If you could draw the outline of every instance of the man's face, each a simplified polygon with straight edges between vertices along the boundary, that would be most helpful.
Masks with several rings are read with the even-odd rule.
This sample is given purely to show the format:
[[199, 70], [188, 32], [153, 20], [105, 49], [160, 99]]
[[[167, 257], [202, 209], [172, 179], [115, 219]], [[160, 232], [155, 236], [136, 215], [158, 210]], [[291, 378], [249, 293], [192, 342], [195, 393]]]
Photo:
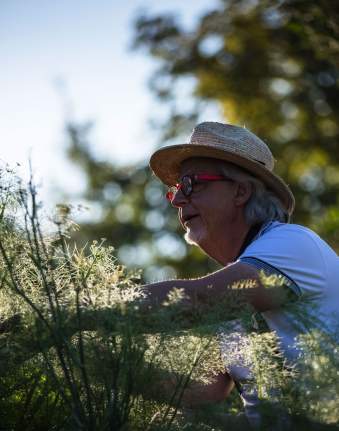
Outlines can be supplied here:
[[[193, 185], [193, 193], [187, 197], [179, 190], [176, 194], [172, 203], [178, 210], [179, 220], [186, 231], [185, 238], [188, 242], [198, 245], [205, 250], [211, 250], [216, 240], [222, 235], [227, 235], [229, 229], [232, 221], [235, 216], [234, 196], [235, 182], [223, 181], [212, 181]], [[205, 158], [192, 158], [183, 162], [181, 168], [181, 178], [186, 175], [200, 174], [223, 175], [221, 161]]]

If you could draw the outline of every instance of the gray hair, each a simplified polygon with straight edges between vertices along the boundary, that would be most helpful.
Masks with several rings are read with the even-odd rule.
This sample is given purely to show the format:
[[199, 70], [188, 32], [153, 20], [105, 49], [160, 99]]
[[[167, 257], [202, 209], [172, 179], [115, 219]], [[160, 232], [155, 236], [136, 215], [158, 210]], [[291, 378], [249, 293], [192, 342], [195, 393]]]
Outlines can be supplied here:
[[252, 194], [245, 206], [245, 220], [250, 225], [271, 221], [289, 222], [289, 217], [288, 213], [284, 208], [279, 198], [271, 191], [270, 191], [262, 181], [248, 173], [240, 167], [227, 162], [222, 162], [221, 167], [222, 173], [227, 176], [236, 181], [243, 182], [249, 182], [252, 187]]

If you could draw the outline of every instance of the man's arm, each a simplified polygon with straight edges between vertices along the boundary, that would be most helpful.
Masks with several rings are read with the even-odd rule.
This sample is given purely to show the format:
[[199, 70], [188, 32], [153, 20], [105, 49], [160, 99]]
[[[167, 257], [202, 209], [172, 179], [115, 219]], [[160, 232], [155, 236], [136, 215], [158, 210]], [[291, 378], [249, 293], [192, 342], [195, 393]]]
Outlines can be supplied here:
[[[254, 266], [241, 262], [237, 262], [213, 273], [197, 279], [177, 280], [170, 280], [142, 286], [147, 297], [147, 306], [156, 307], [164, 303], [168, 298], [169, 293], [175, 289], [181, 289], [184, 297], [181, 302], [185, 310], [198, 308], [203, 311], [208, 310], [222, 303], [232, 302], [232, 311], [238, 305], [239, 312], [247, 304], [252, 305], [256, 310], [261, 311], [280, 307], [287, 299], [288, 293], [286, 287], [277, 285], [269, 288], [264, 286], [258, 271]], [[215, 376], [210, 384], [204, 384], [192, 382], [184, 392], [182, 402], [185, 407], [194, 408], [206, 404], [224, 400], [234, 387], [234, 382], [227, 372]], [[162, 382], [162, 389], [171, 389], [171, 379], [166, 382]], [[234, 301], [235, 295], [240, 300]], [[223, 315], [227, 315], [226, 308]]]
[[212, 306], [228, 300], [233, 301], [235, 296], [240, 300], [237, 303], [240, 310], [245, 303], [250, 304], [258, 311], [265, 311], [271, 309], [280, 307], [287, 299], [287, 289], [283, 286], [265, 287], [260, 278], [258, 270], [254, 267], [245, 263], [237, 262], [213, 273], [197, 279], [172, 280], [164, 281], [143, 286], [143, 290], [146, 295], [149, 306], [154, 307], [161, 305], [167, 299], [170, 292], [175, 288], [182, 290], [184, 298], [181, 302], [184, 307], [189, 309], [198, 307], [203, 310], [205, 306], [209, 308]]
[[148, 385], [135, 385], [136, 391], [140, 388], [142, 388], [141, 394], [147, 399], [151, 399], [163, 402], [169, 403], [174, 406], [178, 404], [180, 397], [180, 406], [186, 408], [196, 408], [213, 403], [224, 401], [233, 389], [234, 383], [231, 377], [227, 372], [218, 374], [211, 377], [209, 383], [203, 383], [193, 380], [189, 380], [189, 382], [185, 382], [186, 376], [181, 376], [185, 380], [180, 382], [180, 376], [172, 374], [166, 371], [157, 369], [154, 373], [158, 373], [157, 378], [153, 375]]

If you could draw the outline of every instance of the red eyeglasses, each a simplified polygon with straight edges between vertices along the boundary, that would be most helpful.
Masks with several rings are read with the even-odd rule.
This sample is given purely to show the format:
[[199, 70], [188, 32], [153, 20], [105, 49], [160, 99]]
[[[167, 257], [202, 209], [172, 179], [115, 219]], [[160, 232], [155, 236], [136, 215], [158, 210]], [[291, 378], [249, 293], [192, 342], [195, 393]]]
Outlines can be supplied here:
[[182, 177], [181, 182], [169, 188], [168, 192], [166, 194], [166, 198], [172, 203], [174, 199], [176, 194], [180, 189], [186, 198], [192, 194], [194, 185], [200, 183], [214, 181], [234, 181], [234, 180], [225, 176], [221, 175], [197, 174], [194, 175], [186, 175]]

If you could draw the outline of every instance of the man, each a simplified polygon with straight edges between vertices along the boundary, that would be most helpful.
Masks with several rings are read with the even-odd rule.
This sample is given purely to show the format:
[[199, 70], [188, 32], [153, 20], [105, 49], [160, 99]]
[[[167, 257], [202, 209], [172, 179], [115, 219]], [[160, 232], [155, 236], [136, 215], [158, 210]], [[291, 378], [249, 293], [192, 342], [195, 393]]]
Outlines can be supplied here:
[[[275, 331], [280, 339], [282, 353], [292, 362], [297, 360], [298, 352], [295, 339], [303, 330], [296, 317], [286, 312], [282, 307], [291, 296], [301, 304], [303, 313], [315, 313], [320, 322], [331, 328], [331, 316], [339, 308], [339, 262], [336, 253], [312, 231], [299, 225], [288, 224], [295, 205], [293, 194], [285, 182], [273, 172], [274, 159], [267, 145], [247, 129], [231, 125], [213, 122], [205, 122], [196, 126], [187, 144], [164, 147], [153, 154], [150, 161], [151, 168], [163, 183], [171, 187], [167, 196], [178, 212], [180, 222], [186, 232], [185, 237], [188, 242], [197, 246], [223, 266], [221, 270], [198, 279], [165, 281], [145, 286], [145, 291], [152, 305], [161, 304], [174, 287], [184, 290], [185, 307], [215, 303], [235, 295], [230, 286], [238, 281], [253, 280], [252, 287], [245, 292], [244, 300], [253, 306], [261, 315], [271, 331]], [[246, 381], [251, 378], [250, 371], [241, 367], [228, 367], [224, 374], [217, 377], [212, 384], [199, 389], [198, 399], [219, 401], [225, 398], [235, 383], [243, 399], [248, 420], [253, 425], [259, 425], [258, 396], [246, 392]], [[270, 275], [274, 274], [283, 282], [271, 289], [266, 289], [261, 281], [260, 272]], [[221, 343], [223, 354], [227, 356], [227, 345]], [[191, 401], [194, 405], [194, 395]]]

